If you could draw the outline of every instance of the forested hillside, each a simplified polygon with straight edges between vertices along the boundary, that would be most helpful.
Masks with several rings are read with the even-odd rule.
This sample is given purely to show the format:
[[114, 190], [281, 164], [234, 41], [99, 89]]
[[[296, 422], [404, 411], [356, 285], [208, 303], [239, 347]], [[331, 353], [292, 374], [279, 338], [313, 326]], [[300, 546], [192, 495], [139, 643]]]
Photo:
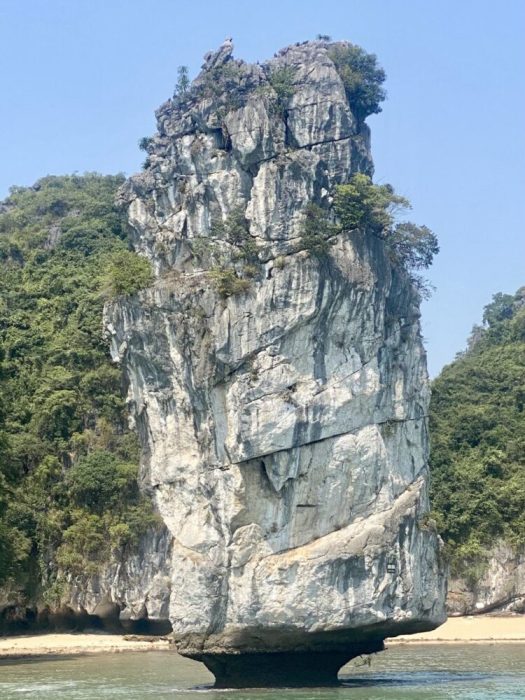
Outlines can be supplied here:
[[463, 575], [473, 581], [482, 574], [489, 548], [501, 538], [515, 548], [525, 543], [525, 286], [514, 295], [497, 294], [485, 309], [482, 326], [474, 327], [467, 349], [433, 382], [430, 423], [432, 444], [431, 455], [433, 506], [439, 529], [446, 543], [451, 561], [453, 575]]
[[45, 177], [32, 188], [14, 188], [0, 209], [0, 584], [14, 586], [50, 601], [60, 595], [66, 573], [93, 573], [115, 548], [129, 547], [153, 519], [150, 507], [140, 494], [137, 483], [138, 447], [135, 435], [127, 429], [122, 371], [111, 362], [102, 332], [102, 308], [106, 297], [133, 292], [150, 279], [149, 264], [128, 250], [123, 220], [112, 202], [123, 177], [90, 174], [83, 176]]
[[[135, 435], [127, 429], [122, 371], [111, 362], [102, 332], [102, 306], [108, 297], [135, 292], [150, 281], [149, 265], [129, 250], [123, 218], [114, 205], [115, 193], [124, 178], [94, 175], [43, 178], [33, 188], [13, 188], [9, 198], [0, 205], [0, 585], [22, 588], [32, 597], [42, 595], [49, 603], [59, 597], [67, 574], [92, 574], [112, 554], [132, 545], [155, 520], [148, 501], [140, 495], [137, 483], [138, 447]], [[467, 348], [433, 383], [430, 423], [433, 513], [447, 546], [454, 575], [480, 576], [488, 549], [500, 538], [515, 547], [525, 544], [525, 296], [524, 287], [514, 295], [497, 294], [485, 310], [482, 326], [475, 327]]]

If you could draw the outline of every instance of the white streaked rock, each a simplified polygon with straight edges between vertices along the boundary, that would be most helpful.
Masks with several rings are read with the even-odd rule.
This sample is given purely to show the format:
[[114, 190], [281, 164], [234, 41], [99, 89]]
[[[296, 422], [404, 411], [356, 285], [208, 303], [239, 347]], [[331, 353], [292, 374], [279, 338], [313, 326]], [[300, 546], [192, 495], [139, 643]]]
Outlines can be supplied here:
[[[428, 444], [427, 432], [428, 382], [419, 324], [419, 300], [404, 272], [393, 267], [381, 241], [363, 231], [338, 235], [327, 258], [319, 260], [298, 249], [304, 206], [310, 201], [325, 202], [336, 184], [346, 182], [356, 170], [372, 172], [368, 128], [354, 119], [341, 81], [322, 43], [314, 42], [285, 50], [268, 65], [296, 65], [297, 88], [286, 119], [268, 103], [268, 67], [238, 65], [238, 84], [248, 86], [244, 104], [226, 112], [223, 129], [217, 126], [217, 105], [205, 95], [183, 108], [169, 102], [158, 111], [159, 129], [151, 169], [127, 182], [121, 197], [128, 205], [137, 249], [152, 259], [158, 277], [151, 289], [107, 307], [106, 313], [115, 361], [123, 362], [130, 382], [129, 402], [144, 448], [142, 471], [173, 542], [169, 567], [171, 592], [169, 616], [181, 651], [188, 654], [307, 649], [324, 633], [365, 635], [381, 637], [436, 627], [444, 620], [445, 583], [436, 532], [425, 524]], [[191, 240], [210, 236], [215, 222], [242, 206], [259, 251], [259, 267], [246, 292], [220, 299], [202, 260], [191, 254]], [[233, 259], [233, 249], [222, 240], [223, 264]], [[224, 52], [212, 59], [233, 63]]]

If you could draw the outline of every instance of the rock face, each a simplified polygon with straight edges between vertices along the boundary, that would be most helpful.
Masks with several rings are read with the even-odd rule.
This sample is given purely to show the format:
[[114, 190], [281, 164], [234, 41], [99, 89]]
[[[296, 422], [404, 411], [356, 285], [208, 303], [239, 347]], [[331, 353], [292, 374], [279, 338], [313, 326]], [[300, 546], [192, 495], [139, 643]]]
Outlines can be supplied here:
[[[355, 655], [380, 650], [384, 637], [431, 629], [444, 622], [445, 579], [441, 569], [438, 536], [426, 523], [428, 381], [419, 325], [419, 300], [405, 273], [390, 262], [382, 240], [361, 230], [335, 235], [328, 255], [317, 257], [300, 248], [306, 205], [312, 201], [329, 211], [333, 189], [359, 171], [372, 174], [368, 127], [355, 118], [325, 42], [313, 42], [286, 48], [266, 64], [252, 66], [233, 60], [229, 44], [207, 57], [202, 72], [189, 90], [157, 111], [158, 133], [150, 142], [146, 171], [130, 179], [122, 192], [138, 250], [153, 262], [156, 283], [137, 297], [120, 300], [105, 311], [115, 359], [124, 363], [130, 380], [130, 404], [144, 450], [143, 475], [173, 540], [169, 565], [172, 591], [169, 614], [179, 652], [207, 663], [221, 685], [331, 682], [340, 666]], [[292, 94], [284, 96], [270, 86], [275, 75], [292, 77]]]
[[110, 629], [164, 634], [170, 632], [169, 607], [171, 588], [170, 565], [172, 538], [166, 527], [160, 527], [145, 533], [136, 548], [122, 557], [112, 556], [111, 560], [95, 574], [71, 577], [65, 590], [55, 602], [45, 601], [40, 598], [28, 600], [21, 590], [3, 588], [0, 592], [0, 632], [18, 632], [33, 629], [64, 629], [103, 626]]
[[465, 614], [489, 612], [495, 610], [525, 613], [525, 548], [517, 550], [501, 539], [491, 549], [486, 555], [486, 564], [482, 564], [472, 572], [472, 579], [451, 579], [449, 583], [449, 592], [447, 600], [447, 607], [451, 614]]
[[[142, 537], [136, 550], [120, 560], [113, 558], [99, 573], [88, 578], [80, 585], [72, 585], [67, 607], [63, 612], [66, 617], [71, 614], [76, 617], [80, 615], [95, 616], [108, 626], [120, 626], [130, 631], [147, 631], [153, 633], [164, 633], [169, 631], [169, 604], [171, 588], [170, 570], [169, 565], [172, 541], [169, 531], [165, 528], [148, 532]], [[61, 614], [59, 609], [54, 615]]]

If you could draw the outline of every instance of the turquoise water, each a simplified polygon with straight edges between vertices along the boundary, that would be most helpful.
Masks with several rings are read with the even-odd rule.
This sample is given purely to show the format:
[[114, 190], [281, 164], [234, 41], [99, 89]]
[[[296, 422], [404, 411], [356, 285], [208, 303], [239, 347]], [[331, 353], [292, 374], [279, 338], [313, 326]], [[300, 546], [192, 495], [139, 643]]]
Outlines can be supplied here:
[[171, 652], [141, 652], [34, 660], [2, 661], [0, 665], [0, 700], [104, 700], [117, 698], [135, 700], [196, 700], [201, 697], [207, 700], [276, 700], [281, 698], [295, 700], [525, 700], [525, 644], [471, 645], [425, 645], [395, 646], [372, 658], [370, 667], [356, 660], [341, 670], [341, 687], [328, 689], [226, 690], [217, 691], [211, 688], [212, 677], [201, 664], [184, 659]]

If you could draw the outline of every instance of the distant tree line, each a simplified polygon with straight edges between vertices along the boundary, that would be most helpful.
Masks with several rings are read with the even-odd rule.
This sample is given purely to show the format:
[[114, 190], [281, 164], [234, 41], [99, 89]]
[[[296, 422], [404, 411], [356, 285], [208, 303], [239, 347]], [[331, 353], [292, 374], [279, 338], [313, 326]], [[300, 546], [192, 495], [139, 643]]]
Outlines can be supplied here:
[[0, 583], [50, 596], [60, 596], [68, 573], [93, 573], [107, 560], [113, 550], [131, 546], [155, 520], [149, 502], [142, 497], [137, 486], [138, 448], [136, 436], [128, 430], [122, 371], [111, 362], [102, 331], [102, 308], [106, 298], [135, 293], [151, 281], [150, 263], [129, 250], [123, 216], [114, 206], [114, 196], [124, 177], [90, 174], [83, 176], [45, 177], [29, 188], [13, 188], [0, 213]]
[[482, 326], [475, 326], [466, 351], [459, 354], [454, 362], [447, 366], [433, 383], [430, 415], [432, 498], [434, 516], [447, 546], [451, 561], [453, 573], [465, 575], [474, 581], [481, 574], [491, 547], [501, 538], [516, 548], [525, 545], [525, 286], [514, 295], [498, 293], [485, 308]]

